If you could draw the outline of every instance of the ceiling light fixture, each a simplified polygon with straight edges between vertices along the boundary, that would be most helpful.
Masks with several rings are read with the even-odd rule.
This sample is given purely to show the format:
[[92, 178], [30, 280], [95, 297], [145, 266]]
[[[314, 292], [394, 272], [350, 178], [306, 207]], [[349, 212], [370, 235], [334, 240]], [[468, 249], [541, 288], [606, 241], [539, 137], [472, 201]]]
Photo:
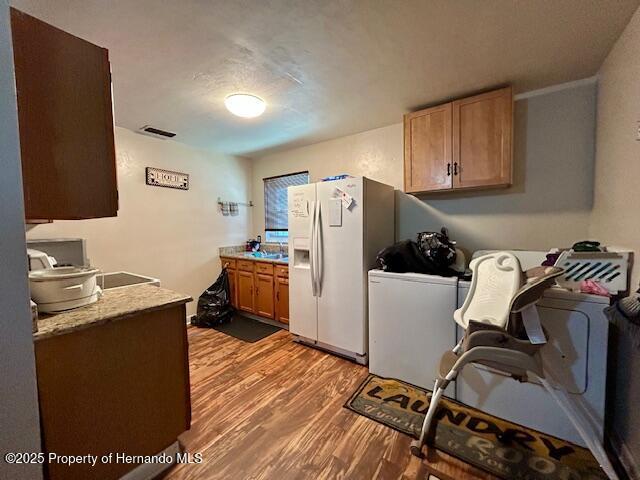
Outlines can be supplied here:
[[245, 118], [254, 118], [259, 116], [265, 111], [266, 107], [265, 101], [254, 95], [237, 93], [239, 94], [232, 94], [226, 97], [224, 102], [227, 109], [235, 115]]

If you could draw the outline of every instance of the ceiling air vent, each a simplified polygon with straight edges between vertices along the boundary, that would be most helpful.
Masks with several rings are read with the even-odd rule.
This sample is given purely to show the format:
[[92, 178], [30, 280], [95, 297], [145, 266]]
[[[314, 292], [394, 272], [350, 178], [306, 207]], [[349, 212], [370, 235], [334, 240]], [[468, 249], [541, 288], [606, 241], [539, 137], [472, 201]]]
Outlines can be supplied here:
[[145, 125], [139, 129], [139, 133], [140, 133], [162, 139], [172, 138], [177, 135], [174, 133], [155, 128], [149, 125]]

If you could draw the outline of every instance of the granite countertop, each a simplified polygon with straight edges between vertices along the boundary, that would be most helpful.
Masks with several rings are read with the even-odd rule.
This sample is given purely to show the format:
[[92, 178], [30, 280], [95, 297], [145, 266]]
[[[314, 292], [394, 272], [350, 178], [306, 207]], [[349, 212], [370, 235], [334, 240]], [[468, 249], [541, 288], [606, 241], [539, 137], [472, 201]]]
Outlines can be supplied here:
[[102, 297], [95, 303], [79, 308], [56, 314], [40, 314], [38, 321], [38, 331], [33, 334], [34, 341], [40, 340], [54, 336], [64, 334], [132, 316], [139, 313], [162, 309], [192, 301], [192, 297], [159, 287], [151, 285], [144, 284], [121, 288], [105, 290]]
[[250, 261], [256, 261], [272, 263], [286, 265], [288, 265], [288, 257], [282, 258], [276, 258], [256, 257], [249, 255], [245, 255], [243, 251], [240, 253], [236, 253], [220, 254], [221, 257], [228, 258], [240, 259]]

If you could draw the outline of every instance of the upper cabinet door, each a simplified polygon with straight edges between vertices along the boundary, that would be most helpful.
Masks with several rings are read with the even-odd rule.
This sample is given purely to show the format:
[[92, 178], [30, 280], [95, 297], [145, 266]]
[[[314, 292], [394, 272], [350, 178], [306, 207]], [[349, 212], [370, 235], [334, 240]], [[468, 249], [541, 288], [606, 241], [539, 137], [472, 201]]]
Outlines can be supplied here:
[[11, 15], [25, 204], [26, 219], [78, 219], [116, 216], [118, 207], [110, 71], [108, 51], [12, 8]]
[[452, 132], [452, 103], [442, 105], [408, 114], [404, 118], [404, 159], [405, 191], [409, 193], [415, 193], [448, 189], [452, 188], [452, 150], [451, 146]]
[[509, 186], [512, 182], [512, 112], [513, 100], [511, 86], [453, 102], [453, 188], [470, 188], [494, 186]]

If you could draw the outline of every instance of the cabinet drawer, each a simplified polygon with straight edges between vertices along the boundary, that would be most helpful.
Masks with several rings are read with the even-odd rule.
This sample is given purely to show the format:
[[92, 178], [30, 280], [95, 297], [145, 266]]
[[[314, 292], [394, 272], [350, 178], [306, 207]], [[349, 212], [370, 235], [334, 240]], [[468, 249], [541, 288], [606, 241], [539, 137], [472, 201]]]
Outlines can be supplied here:
[[234, 270], [237, 268], [237, 264], [236, 260], [231, 258], [225, 257], [221, 257], [221, 265], [223, 268], [225, 264], [228, 264], [227, 268], [230, 269]]
[[286, 278], [288, 278], [288, 266], [279, 265], [275, 265], [275, 275], [279, 277]]
[[252, 261], [242, 260], [238, 260], [237, 263], [237, 269], [249, 272], [253, 272], [254, 270], [254, 262]]
[[256, 262], [255, 265], [255, 272], [258, 273], [270, 275], [273, 275], [273, 264], [264, 262]]

